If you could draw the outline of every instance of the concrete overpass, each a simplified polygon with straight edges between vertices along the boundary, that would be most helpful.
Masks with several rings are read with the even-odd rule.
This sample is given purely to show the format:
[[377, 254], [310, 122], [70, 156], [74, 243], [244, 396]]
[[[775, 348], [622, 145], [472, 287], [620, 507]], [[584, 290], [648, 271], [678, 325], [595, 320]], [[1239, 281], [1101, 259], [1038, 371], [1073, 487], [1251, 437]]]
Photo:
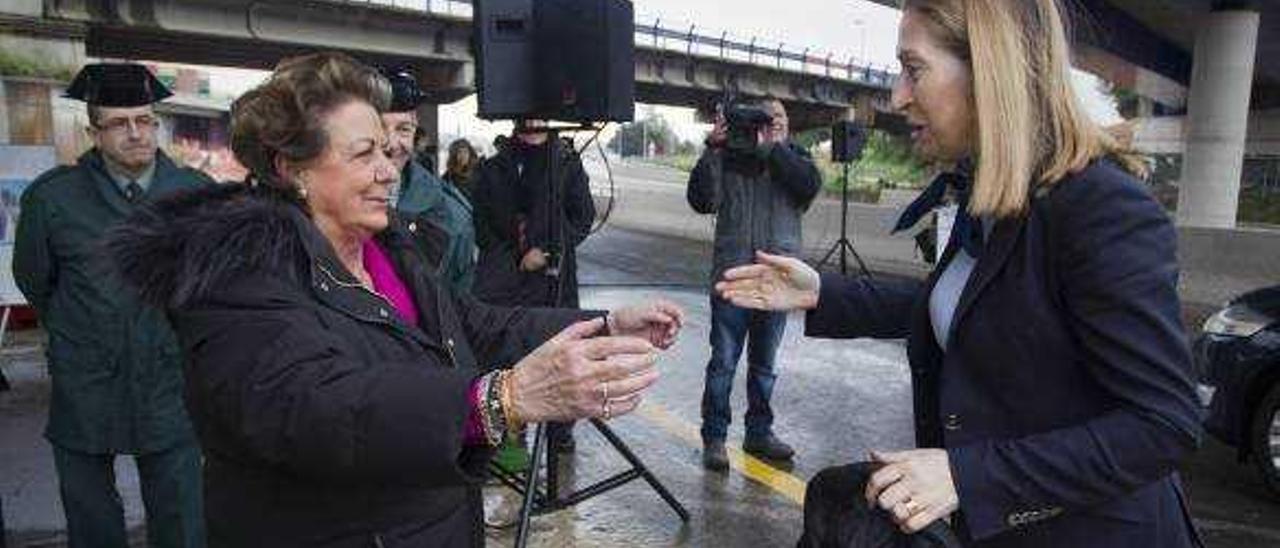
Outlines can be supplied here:
[[[1076, 65], [1144, 98], [1135, 114], [1147, 118], [1155, 117], [1155, 126], [1147, 130], [1167, 152], [1170, 133], [1180, 134], [1183, 168], [1179, 193], [1178, 222], [1188, 226], [1230, 228], [1236, 225], [1239, 193], [1246, 147], [1280, 158], [1280, 144], [1273, 126], [1280, 115], [1280, 38], [1280, 2], [1273, 0], [1072, 0], [1065, 3], [1074, 7]], [[1161, 115], [1184, 116], [1170, 132], [1171, 120], [1160, 120]], [[898, 0], [871, 0], [887, 6], [899, 7]]]
[[[269, 69], [281, 58], [323, 48], [348, 51], [371, 62], [413, 66], [432, 103], [422, 110], [425, 127], [435, 128], [435, 104], [451, 103], [474, 92], [474, 65], [471, 48], [470, 0], [418, 0], [410, 5], [404, 0], [129, 0], [8, 0], [0, 10], [0, 45], [25, 40], [27, 44], [71, 44], [70, 65], [78, 65], [86, 57], [127, 58], [248, 68]], [[638, 102], [697, 107], [730, 90], [745, 95], [775, 95], [787, 103], [796, 129], [818, 127], [849, 116], [895, 128], [898, 117], [888, 115], [888, 93], [896, 75], [825, 57], [788, 49], [701, 35], [693, 29], [676, 31], [653, 24], [636, 23], [636, 89]]]

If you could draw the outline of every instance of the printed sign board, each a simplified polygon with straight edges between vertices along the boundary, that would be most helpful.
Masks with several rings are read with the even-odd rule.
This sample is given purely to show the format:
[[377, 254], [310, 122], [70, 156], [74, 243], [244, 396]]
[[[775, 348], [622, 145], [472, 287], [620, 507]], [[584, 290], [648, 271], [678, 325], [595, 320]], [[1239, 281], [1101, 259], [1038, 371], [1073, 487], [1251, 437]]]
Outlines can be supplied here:
[[56, 154], [54, 146], [6, 146], [0, 146], [0, 306], [25, 305], [26, 301], [14, 282], [12, 271], [12, 263], [15, 234], [19, 214], [20, 197], [32, 180], [45, 171], [56, 165]]

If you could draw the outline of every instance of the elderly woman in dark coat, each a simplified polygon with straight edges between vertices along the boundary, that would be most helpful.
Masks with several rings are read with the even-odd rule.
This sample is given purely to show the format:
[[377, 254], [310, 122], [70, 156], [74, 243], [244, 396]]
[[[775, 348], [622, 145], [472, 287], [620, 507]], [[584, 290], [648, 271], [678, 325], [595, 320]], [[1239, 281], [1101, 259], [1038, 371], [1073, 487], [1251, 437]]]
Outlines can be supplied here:
[[149, 299], [167, 307], [188, 359], [186, 399], [204, 451], [210, 546], [454, 547], [483, 545], [479, 485], [492, 449], [519, 423], [622, 415], [637, 407], [644, 390], [656, 380], [655, 351], [672, 343], [683, 318], [679, 309], [663, 301], [610, 313], [490, 307], [446, 290], [415, 246], [411, 226], [398, 220], [388, 206], [388, 190], [398, 174], [385, 153], [388, 142], [378, 115], [388, 98], [388, 85], [376, 72], [339, 54], [320, 54], [284, 61], [264, 84], [242, 96], [232, 108], [232, 148], [252, 174], [250, 180], [157, 203], [116, 234], [111, 248], [125, 276]]

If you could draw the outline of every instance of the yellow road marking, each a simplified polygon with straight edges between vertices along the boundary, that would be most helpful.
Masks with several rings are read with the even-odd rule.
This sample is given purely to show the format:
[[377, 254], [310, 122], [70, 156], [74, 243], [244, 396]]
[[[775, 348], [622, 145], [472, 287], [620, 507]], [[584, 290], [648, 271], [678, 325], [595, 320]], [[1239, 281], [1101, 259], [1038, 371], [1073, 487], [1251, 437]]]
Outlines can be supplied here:
[[[738, 447], [726, 444], [731, 468], [749, 478], [772, 489], [798, 505], [803, 505], [806, 483], [793, 475], [770, 465], [745, 453]], [[664, 407], [649, 400], [636, 409], [635, 414], [657, 425], [664, 430], [674, 435], [691, 446], [698, 448], [702, 447], [701, 435], [696, 427], [680, 418]]]

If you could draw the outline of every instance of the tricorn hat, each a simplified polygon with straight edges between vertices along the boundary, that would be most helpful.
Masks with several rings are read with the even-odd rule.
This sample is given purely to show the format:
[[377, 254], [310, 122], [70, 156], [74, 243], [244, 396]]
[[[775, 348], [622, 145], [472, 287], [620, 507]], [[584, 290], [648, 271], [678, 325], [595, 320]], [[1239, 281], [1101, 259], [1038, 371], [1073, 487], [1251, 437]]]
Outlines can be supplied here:
[[134, 107], [148, 105], [158, 102], [172, 95], [171, 91], [166, 87], [143, 65], [128, 63], [97, 63], [86, 65], [80, 70], [65, 93], [64, 97], [83, 101], [90, 105], [106, 107]]

